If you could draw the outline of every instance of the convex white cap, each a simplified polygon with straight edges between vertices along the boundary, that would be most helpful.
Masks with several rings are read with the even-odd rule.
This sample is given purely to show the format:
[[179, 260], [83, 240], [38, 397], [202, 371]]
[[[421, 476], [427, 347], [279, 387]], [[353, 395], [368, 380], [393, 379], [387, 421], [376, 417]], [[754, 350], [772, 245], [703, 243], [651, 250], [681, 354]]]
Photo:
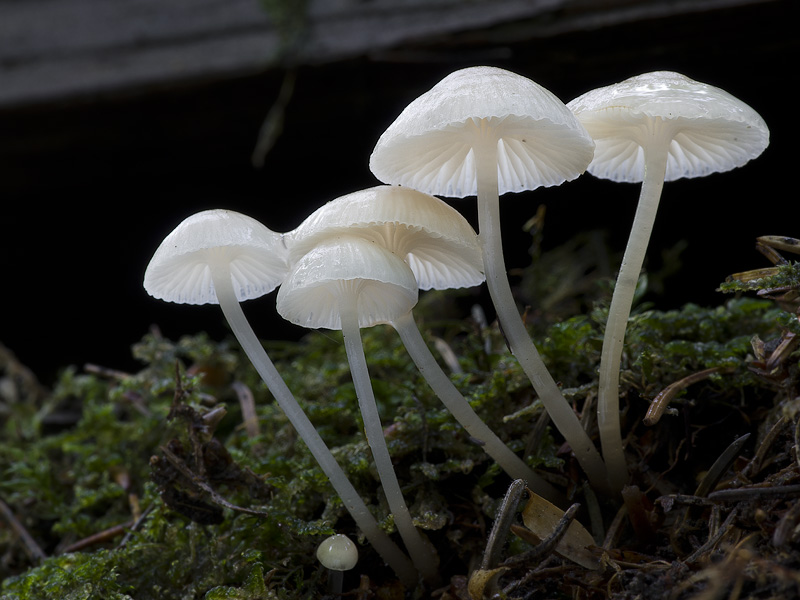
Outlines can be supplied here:
[[161, 243], [147, 267], [144, 278], [144, 288], [153, 297], [171, 302], [187, 304], [218, 304], [211, 273], [212, 268], [229, 270], [236, 297], [240, 302], [267, 294], [280, 284], [288, 269], [286, 259], [288, 253], [283, 243], [281, 234], [272, 231], [253, 218], [230, 210], [215, 209], [197, 213], [184, 220]]
[[356, 236], [344, 235], [327, 239], [315, 247], [296, 262], [279, 289], [276, 301], [277, 312], [288, 321], [307, 328], [341, 329], [340, 302], [356, 303], [359, 327], [363, 328], [389, 322], [409, 312], [418, 300], [418, 288], [413, 272], [403, 260], [374, 242]]
[[644, 147], [669, 137], [669, 152], [665, 180], [703, 176], [716, 172], [724, 172], [740, 166], [761, 154], [769, 143], [769, 130], [760, 115], [745, 103], [719, 88], [693, 80], [681, 74], [667, 71], [657, 71], [636, 76], [613, 85], [592, 90], [567, 103], [596, 142], [595, 156], [588, 170], [597, 177], [626, 182], [641, 182], [644, 177]]
[[335, 534], [323, 540], [318, 547], [316, 553], [317, 558], [325, 568], [335, 571], [345, 571], [353, 569], [357, 563], [358, 559], [358, 550], [356, 544], [344, 534]]
[[[481, 143], [497, 144], [499, 193], [514, 192], [561, 184], [582, 174], [591, 160], [594, 145], [590, 137], [574, 116], [554, 94], [527, 78], [499, 68], [480, 66], [455, 71], [443, 79], [430, 90], [410, 103], [380, 137], [370, 158], [370, 170], [384, 183], [398, 184], [433, 194], [456, 197], [477, 195], [477, 181], [473, 147]], [[480, 129], [485, 126], [490, 130], [488, 137]]]
[[409, 188], [394, 186], [377, 186], [348, 194], [326, 203], [310, 215], [294, 230], [286, 235], [291, 265], [327, 237], [346, 234], [359, 236], [383, 246], [405, 260], [415, 275], [420, 289], [440, 289], [478, 286], [484, 279], [482, 256], [477, 234], [462, 214], [440, 199]]

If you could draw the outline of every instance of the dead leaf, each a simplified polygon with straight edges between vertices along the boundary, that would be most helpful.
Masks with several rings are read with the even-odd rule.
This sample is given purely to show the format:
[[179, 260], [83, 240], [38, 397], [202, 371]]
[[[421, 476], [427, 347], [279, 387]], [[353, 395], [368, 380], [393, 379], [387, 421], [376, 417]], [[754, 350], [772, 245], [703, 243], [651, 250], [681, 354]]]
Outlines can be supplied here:
[[468, 590], [471, 600], [482, 600], [484, 590], [494, 577], [499, 575], [508, 570], [506, 567], [499, 567], [487, 570], [479, 569], [471, 574], [468, 585]]
[[[596, 570], [600, 568], [600, 561], [595, 557], [589, 548], [596, 545], [590, 533], [577, 521], [573, 519], [564, 535], [556, 546], [555, 551], [560, 555], [588, 569]], [[530, 491], [530, 497], [522, 513], [523, 522], [530, 531], [542, 540], [548, 537], [554, 530], [564, 515], [564, 511], [543, 498]]]

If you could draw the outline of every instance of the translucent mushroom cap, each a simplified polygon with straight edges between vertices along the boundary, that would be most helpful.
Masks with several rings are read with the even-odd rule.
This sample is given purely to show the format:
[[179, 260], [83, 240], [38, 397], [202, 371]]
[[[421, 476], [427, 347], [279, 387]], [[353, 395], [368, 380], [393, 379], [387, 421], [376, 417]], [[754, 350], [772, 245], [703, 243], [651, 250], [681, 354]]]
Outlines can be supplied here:
[[317, 558], [325, 568], [336, 571], [345, 571], [353, 569], [357, 563], [358, 559], [358, 550], [356, 544], [344, 534], [335, 534], [323, 540], [318, 547], [316, 553]]
[[[590, 137], [574, 116], [554, 94], [527, 78], [499, 68], [480, 66], [455, 71], [443, 79], [430, 90], [410, 103], [380, 137], [370, 158], [370, 169], [381, 182], [401, 185], [429, 193], [455, 197], [477, 195], [477, 181], [473, 146], [484, 142], [497, 144], [499, 193], [514, 192], [561, 184], [582, 174], [591, 160], [594, 145]], [[488, 126], [492, 135], [481, 135], [481, 126]]]
[[344, 235], [327, 238], [296, 262], [279, 289], [276, 301], [277, 310], [282, 317], [295, 324], [309, 328], [341, 329], [340, 302], [355, 302], [358, 315], [359, 327], [369, 327], [382, 323], [387, 323], [409, 312], [418, 300], [418, 287], [413, 272], [403, 260], [374, 242], [355, 236]]
[[256, 298], [268, 293], [280, 284], [288, 270], [287, 251], [280, 234], [272, 231], [253, 218], [230, 210], [215, 209], [197, 213], [184, 220], [165, 238], [155, 252], [145, 272], [144, 288], [153, 297], [171, 302], [186, 304], [218, 304], [211, 273], [212, 266], [229, 270], [236, 296], [239, 301]]
[[719, 88], [693, 80], [679, 73], [659, 71], [633, 77], [616, 84], [592, 90], [569, 102], [568, 106], [594, 138], [596, 146], [594, 158], [588, 169], [595, 176], [616, 181], [641, 182], [644, 176], [644, 148], [651, 143], [670, 143], [665, 181], [703, 176], [716, 172], [724, 172], [740, 166], [761, 154], [769, 143], [769, 130], [760, 115], [745, 103]]
[[415, 275], [420, 289], [441, 289], [477, 286], [484, 280], [482, 256], [476, 232], [460, 213], [440, 199], [409, 188], [394, 186], [376, 186], [340, 197], [325, 204], [305, 219], [298, 228], [287, 234], [290, 265], [327, 237], [346, 234], [359, 236], [383, 246], [405, 260]]

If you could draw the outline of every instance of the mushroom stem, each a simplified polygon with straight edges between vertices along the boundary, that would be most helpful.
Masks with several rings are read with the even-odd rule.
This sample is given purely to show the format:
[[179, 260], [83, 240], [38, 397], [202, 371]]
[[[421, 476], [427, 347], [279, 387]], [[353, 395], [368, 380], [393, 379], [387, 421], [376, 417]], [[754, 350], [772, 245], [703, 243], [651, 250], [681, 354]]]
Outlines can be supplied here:
[[414, 564], [427, 582], [434, 582], [438, 576], [436, 555], [414, 525], [395, 472], [385, 439], [369, 374], [361, 338], [358, 313], [357, 282], [342, 282], [339, 304], [341, 324], [345, 347], [364, 425], [365, 432], [389, 507], [393, 515], [395, 524]]
[[653, 134], [654, 144], [644, 145], [645, 171], [638, 204], [633, 223], [613, 293], [604, 335], [599, 372], [598, 423], [601, 446], [608, 470], [610, 485], [615, 492], [621, 490], [628, 480], [628, 471], [622, 444], [619, 409], [619, 377], [624, 338], [643, 261], [655, 220], [665, 176], [668, 154], [668, 144], [656, 142]]
[[330, 570], [328, 572], [328, 586], [330, 593], [337, 596], [341, 595], [343, 587], [344, 571]]
[[485, 143], [473, 144], [474, 157], [477, 174], [477, 195], [479, 234], [482, 249], [487, 286], [504, 333], [511, 349], [544, 405], [554, 424], [570, 445], [580, 465], [595, 488], [604, 491], [608, 489], [606, 467], [598, 451], [593, 444], [547, 369], [527, 331], [516, 306], [505, 271], [500, 222], [496, 134], [485, 118], [475, 125], [480, 128]]
[[406, 349], [422, 375], [441, 401], [449, 411], [471, 436], [481, 442], [483, 450], [498, 463], [505, 472], [514, 479], [523, 479], [532, 490], [556, 504], [565, 502], [563, 496], [550, 484], [537, 474], [497, 436], [475, 412], [468, 402], [441, 368], [425, 342], [411, 312], [391, 322], [398, 333]]
[[400, 549], [380, 527], [360, 496], [352, 485], [313, 425], [296, 400], [256, 336], [245, 316], [234, 291], [229, 270], [212, 264], [210, 264], [212, 279], [219, 304], [235, 337], [279, 405], [326, 475], [351, 516], [374, 548], [384, 560], [394, 571], [405, 586], [412, 589], [417, 585], [417, 577], [414, 567]]

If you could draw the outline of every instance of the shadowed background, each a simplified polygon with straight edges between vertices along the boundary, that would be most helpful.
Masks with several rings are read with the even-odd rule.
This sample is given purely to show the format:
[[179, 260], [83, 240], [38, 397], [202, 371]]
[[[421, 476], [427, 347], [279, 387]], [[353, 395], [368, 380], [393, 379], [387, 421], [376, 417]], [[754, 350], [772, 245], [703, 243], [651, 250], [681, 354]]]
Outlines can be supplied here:
[[[2, 305], [0, 340], [48, 383], [61, 366], [91, 362], [118, 369], [136, 369], [129, 348], [155, 323], [169, 338], [203, 330], [218, 338], [227, 332], [218, 307], [177, 306], [150, 299], [141, 287], [143, 272], [157, 245], [185, 216], [212, 207], [242, 211], [278, 231], [290, 230], [320, 204], [342, 194], [379, 183], [368, 170], [368, 159], [377, 138], [407, 103], [455, 69], [482, 63], [506, 68], [533, 79], [566, 101], [590, 89], [647, 71], [670, 69], [725, 89], [757, 109], [771, 129], [771, 145], [761, 157], [735, 172], [666, 184], [650, 248], [649, 267], [660, 269], [662, 251], [684, 243], [680, 271], [664, 280], [664, 289], [650, 298], [658, 308], [671, 308], [689, 301], [710, 305], [726, 300], [714, 288], [729, 273], [768, 265], [753, 248], [754, 237], [767, 234], [800, 236], [800, 211], [792, 180], [799, 128], [789, 99], [797, 83], [798, 45], [795, 0], [751, 2], [565, 2], [440, 1], [396, 3], [377, 1], [297, 4], [304, 12], [285, 12], [280, 3], [232, 2], [213, 12], [216, 2], [181, 12], [184, 2], [176, 0], [161, 15], [148, 0], [126, 0], [113, 9], [84, 0], [0, 2], [0, 162]], [[521, 228], [541, 204], [546, 205], [542, 250], [553, 249], [579, 232], [603, 229], [612, 252], [622, 253], [635, 207], [639, 186], [609, 183], [587, 175], [561, 186], [502, 198], [508, 268], [526, 266], [531, 238]], [[260, 129], [290, 71], [295, 80], [272, 145], [258, 169], [250, 161]], [[274, 294], [244, 306], [260, 337], [295, 338], [303, 332], [274, 316]], [[451, 201], [475, 224], [473, 199]]]

